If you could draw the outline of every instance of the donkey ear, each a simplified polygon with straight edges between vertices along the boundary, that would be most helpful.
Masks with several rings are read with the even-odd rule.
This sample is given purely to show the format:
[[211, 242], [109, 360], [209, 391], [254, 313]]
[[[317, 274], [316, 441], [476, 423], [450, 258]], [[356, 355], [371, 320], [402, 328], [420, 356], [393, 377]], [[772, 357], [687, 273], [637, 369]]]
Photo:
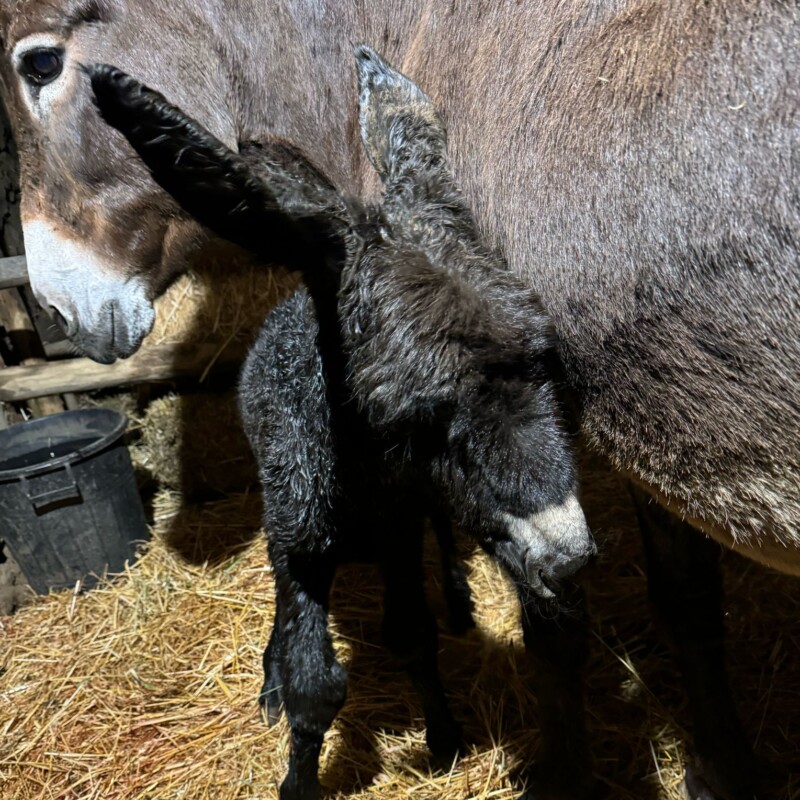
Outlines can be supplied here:
[[90, 78], [95, 102], [103, 119], [123, 134], [149, 169], [154, 179], [190, 215], [222, 237], [251, 250], [258, 250], [263, 246], [264, 232], [263, 217], [267, 209], [274, 209], [275, 201], [268, 187], [258, 179], [244, 160], [161, 95], [118, 69], [108, 65], [95, 65], [83, 68]]
[[355, 50], [359, 92], [359, 118], [362, 140], [370, 161], [378, 172], [383, 176], [390, 170], [391, 127], [394, 120], [403, 117], [409, 122], [422, 121], [440, 126], [431, 100], [412, 80], [386, 63], [375, 51], [365, 45], [359, 45]]
[[391, 66], [374, 50], [366, 45], [358, 45], [354, 52], [357, 67], [359, 90], [362, 95], [361, 102], [368, 102], [373, 94], [379, 97], [391, 98], [390, 102], [399, 105], [430, 104], [430, 100], [424, 92], [409, 78]]

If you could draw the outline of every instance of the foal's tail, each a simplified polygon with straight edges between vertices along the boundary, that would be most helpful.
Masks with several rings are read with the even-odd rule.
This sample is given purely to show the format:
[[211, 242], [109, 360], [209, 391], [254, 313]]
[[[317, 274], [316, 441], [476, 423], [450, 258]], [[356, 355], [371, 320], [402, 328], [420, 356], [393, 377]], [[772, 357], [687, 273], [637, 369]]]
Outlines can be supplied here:
[[[278, 161], [269, 162], [269, 149], [263, 153], [267, 169], [259, 169], [221, 142], [196, 121], [168, 102], [164, 96], [111, 65], [96, 65], [83, 68], [90, 78], [96, 104], [104, 120], [123, 134], [147, 166], [156, 182], [189, 214], [216, 234], [257, 254], [266, 260], [306, 272], [342, 259], [344, 251], [343, 231], [325, 198], [335, 206], [340, 203], [334, 189], [320, 176], [318, 196], [309, 202], [308, 191], [300, 204], [295, 195], [285, 196], [298, 181], [280, 180], [283, 167]], [[269, 180], [271, 170], [278, 180], [273, 186]]]

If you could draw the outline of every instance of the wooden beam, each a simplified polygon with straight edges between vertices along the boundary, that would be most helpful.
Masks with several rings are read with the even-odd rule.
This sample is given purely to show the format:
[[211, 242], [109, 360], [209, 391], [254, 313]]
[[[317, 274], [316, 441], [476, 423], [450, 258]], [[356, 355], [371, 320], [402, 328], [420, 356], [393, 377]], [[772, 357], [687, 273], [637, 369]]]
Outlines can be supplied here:
[[11, 257], [0, 258], [0, 289], [17, 287], [28, 283], [28, 275], [25, 256], [15, 256]]
[[214, 371], [236, 368], [242, 361], [247, 349], [241, 344], [222, 346], [218, 343], [192, 346], [180, 344], [152, 346], [140, 351], [130, 358], [105, 366], [86, 358], [80, 358], [31, 366], [8, 367], [0, 371], [0, 402], [15, 402], [48, 395], [86, 391], [128, 384], [169, 380], [180, 377], [203, 376], [213, 367]]

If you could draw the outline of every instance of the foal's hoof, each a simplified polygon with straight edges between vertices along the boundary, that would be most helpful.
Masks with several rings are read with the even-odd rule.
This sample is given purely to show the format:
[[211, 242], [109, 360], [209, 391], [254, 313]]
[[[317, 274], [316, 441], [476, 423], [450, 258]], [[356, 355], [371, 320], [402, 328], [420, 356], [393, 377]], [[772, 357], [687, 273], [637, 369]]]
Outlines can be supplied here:
[[448, 722], [432, 726], [428, 725], [426, 732], [426, 742], [436, 761], [441, 763], [442, 767], [449, 768], [466, 750], [463, 742], [461, 725], [453, 719]]
[[698, 765], [687, 766], [683, 783], [681, 787], [686, 800], [753, 800], [758, 797], [753, 776], [749, 775], [738, 780], [714, 780], [709, 773], [705, 773]]
[[711, 789], [701, 775], [695, 774], [692, 768], [687, 767], [685, 776], [680, 788], [686, 800], [722, 800], [722, 798]]
[[528, 788], [518, 800], [595, 800], [598, 796], [598, 785], [591, 773], [577, 768], [571, 772], [562, 769], [556, 770], [546, 770], [542, 764], [534, 768], [529, 777]]
[[280, 800], [319, 800], [321, 795], [321, 788], [316, 776], [296, 776], [290, 773], [284, 780], [280, 788], [279, 795]]
[[265, 686], [260, 693], [258, 701], [262, 716], [268, 726], [272, 727], [280, 720], [283, 710], [283, 699], [280, 685], [269, 689]]

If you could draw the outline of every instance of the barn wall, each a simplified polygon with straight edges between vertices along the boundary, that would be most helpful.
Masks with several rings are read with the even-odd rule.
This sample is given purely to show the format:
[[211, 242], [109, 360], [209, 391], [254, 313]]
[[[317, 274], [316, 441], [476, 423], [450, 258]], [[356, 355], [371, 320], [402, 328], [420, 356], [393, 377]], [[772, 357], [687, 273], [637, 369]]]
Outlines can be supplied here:
[[22, 254], [24, 250], [21, 225], [19, 215], [19, 172], [16, 152], [7, 117], [3, 104], [0, 101], [0, 253], [4, 256], [13, 256]]

